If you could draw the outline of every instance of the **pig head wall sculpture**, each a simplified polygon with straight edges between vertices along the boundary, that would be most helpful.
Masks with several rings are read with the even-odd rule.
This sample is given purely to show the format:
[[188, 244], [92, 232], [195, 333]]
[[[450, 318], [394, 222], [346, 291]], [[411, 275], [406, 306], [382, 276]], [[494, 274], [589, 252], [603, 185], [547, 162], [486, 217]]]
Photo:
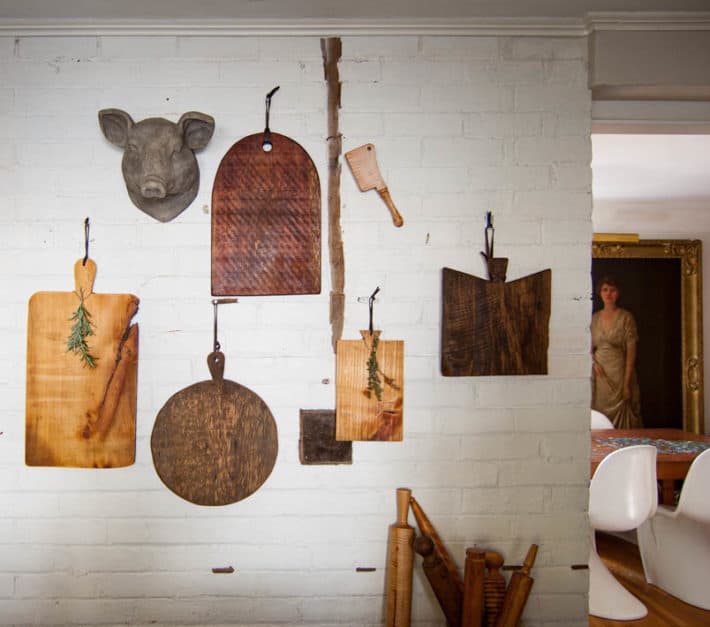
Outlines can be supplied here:
[[182, 115], [177, 123], [161, 118], [148, 118], [135, 123], [128, 113], [119, 109], [102, 109], [98, 114], [100, 127], [106, 139], [123, 150], [122, 170], [129, 197], [136, 207], [161, 222], [171, 221], [188, 207], [196, 196], [199, 188], [199, 167], [193, 151], [203, 149], [213, 136], [215, 122], [211, 116], [197, 112], [189, 112]]

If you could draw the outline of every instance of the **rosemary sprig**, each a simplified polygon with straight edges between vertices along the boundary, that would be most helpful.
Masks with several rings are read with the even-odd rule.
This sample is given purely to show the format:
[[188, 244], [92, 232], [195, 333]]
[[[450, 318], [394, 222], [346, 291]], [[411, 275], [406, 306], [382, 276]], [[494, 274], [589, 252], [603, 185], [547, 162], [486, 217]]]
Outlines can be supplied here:
[[383, 389], [378, 375], [379, 369], [376, 353], [379, 342], [379, 338], [375, 336], [372, 341], [371, 345], [370, 354], [367, 363], [368, 379], [367, 390], [364, 392], [369, 399], [374, 391], [377, 400], [382, 400], [382, 395]]
[[80, 304], [69, 320], [74, 322], [71, 328], [69, 337], [67, 339], [67, 352], [72, 352], [77, 353], [86, 366], [90, 368], [95, 368], [97, 358], [91, 355], [86, 339], [89, 335], [94, 335], [93, 324], [91, 321], [91, 315], [85, 307], [83, 290], [79, 291]]

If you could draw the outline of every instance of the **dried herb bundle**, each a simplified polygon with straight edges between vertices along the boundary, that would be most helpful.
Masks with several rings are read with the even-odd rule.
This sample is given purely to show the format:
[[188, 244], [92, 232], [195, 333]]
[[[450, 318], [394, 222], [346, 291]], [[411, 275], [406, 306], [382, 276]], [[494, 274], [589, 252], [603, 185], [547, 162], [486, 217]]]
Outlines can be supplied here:
[[79, 292], [80, 303], [77, 309], [69, 319], [74, 322], [71, 328], [69, 336], [67, 340], [67, 352], [73, 352], [78, 354], [85, 366], [92, 368], [96, 367], [96, 358], [90, 354], [86, 338], [94, 333], [90, 314], [84, 305], [84, 298], [83, 291]]
[[368, 375], [368, 380], [367, 389], [365, 393], [369, 399], [374, 391], [377, 400], [382, 400], [382, 394], [383, 390], [378, 376], [379, 368], [376, 353], [379, 342], [379, 338], [375, 336], [372, 341], [370, 353], [367, 363]]

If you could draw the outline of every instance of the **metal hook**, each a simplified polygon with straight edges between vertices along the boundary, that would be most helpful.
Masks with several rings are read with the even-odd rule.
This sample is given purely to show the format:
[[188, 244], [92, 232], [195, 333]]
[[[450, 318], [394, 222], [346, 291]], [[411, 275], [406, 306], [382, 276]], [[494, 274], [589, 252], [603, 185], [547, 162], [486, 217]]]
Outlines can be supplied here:
[[221, 347], [219, 342], [217, 338], [218, 336], [218, 305], [223, 304], [235, 303], [238, 302], [238, 298], [224, 298], [220, 299], [213, 299], [212, 302], [214, 310], [213, 343], [213, 351], [218, 352]]
[[82, 262], [82, 265], [85, 266], [89, 257], [89, 231], [90, 233], [89, 217], [86, 217], [84, 223], [85, 250], [85, 255]]
[[271, 98], [280, 87], [281, 86], [276, 86], [266, 95], [265, 104], [265, 128], [263, 136], [262, 149], [266, 152], [270, 152], [273, 148], [271, 140], [271, 132], [269, 126], [269, 118], [270, 114]]
[[374, 303], [376, 294], [380, 291], [380, 287], [378, 286], [368, 299], [369, 315], [369, 334], [372, 335], [374, 330], [373, 325], [373, 315]]
[[[486, 252], [485, 254], [486, 258], [491, 259], [494, 255], [494, 229], [492, 221], [492, 212], [488, 211], [486, 214], [486, 226], [484, 231], [485, 237]], [[489, 231], [490, 233], [490, 243], [489, 240]]]

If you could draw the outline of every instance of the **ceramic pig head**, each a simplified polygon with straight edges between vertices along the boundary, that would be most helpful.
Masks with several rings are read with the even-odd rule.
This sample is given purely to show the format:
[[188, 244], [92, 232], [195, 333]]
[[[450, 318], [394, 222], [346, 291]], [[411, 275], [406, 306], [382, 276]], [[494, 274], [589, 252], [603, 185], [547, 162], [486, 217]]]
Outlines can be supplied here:
[[148, 118], [135, 123], [128, 113], [119, 109], [103, 109], [98, 114], [100, 127], [105, 137], [113, 144], [123, 149], [122, 171], [129, 196], [134, 205], [157, 220], [164, 222], [172, 220], [190, 205], [196, 196], [199, 188], [199, 167], [193, 151], [204, 148], [213, 135], [215, 123], [211, 116], [197, 112], [189, 112], [182, 115], [177, 123], [161, 118]]

